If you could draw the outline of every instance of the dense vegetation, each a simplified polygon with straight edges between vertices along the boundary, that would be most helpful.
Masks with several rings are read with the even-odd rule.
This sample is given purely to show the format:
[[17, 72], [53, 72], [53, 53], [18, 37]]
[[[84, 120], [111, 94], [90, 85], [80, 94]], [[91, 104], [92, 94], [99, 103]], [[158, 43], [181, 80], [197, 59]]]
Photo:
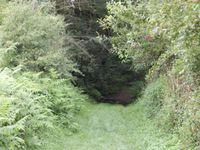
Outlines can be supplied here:
[[5, 147], [11, 150], [18, 149], [29, 149], [32, 147], [41, 145], [43, 141], [40, 136], [47, 132], [48, 132], [59, 125], [69, 129], [68, 133], [76, 131], [77, 126], [73, 116], [79, 111], [82, 101], [88, 97], [82, 95], [80, 90], [74, 87], [71, 82], [73, 79], [71, 72], [79, 72], [76, 68], [74, 63], [70, 59], [70, 54], [64, 46], [65, 28], [64, 18], [56, 14], [54, 7], [50, 2], [38, 2], [36, 1], [31, 3], [27, 1], [15, 2], [8, 3], [3, 11], [3, 21], [1, 25], [1, 39], [0, 58], [1, 62], [0, 81], [0, 133], [0, 142], [1, 148]]
[[[76, 81], [76, 85], [85, 89], [86, 92], [91, 96], [100, 101], [104, 97], [114, 94], [121, 90], [129, 84], [135, 84], [135, 80], [144, 78], [142, 74], [139, 75], [132, 70], [130, 70], [131, 64], [129, 63], [122, 63], [120, 58], [114, 53], [110, 53], [110, 49], [111, 45], [109, 40], [104, 36], [100, 36], [104, 34], [106, 35], [110, 35], [113, 33], [109, 30], [102, 30], [98, 22], [99, 18], [103, 18], [107, 12], [106, 7], [106, 2], [109, 0], [78, 0], [72, 3], [66, 1], [58, 0], [56, 1], [58, 13], [64, 15], [66, 23], [70, 23], [67, 27], [68, 33], [73, 39], [70, 40], [70, 42], [66, 42], [64, 43], [70, 45], [69, 49], [72, 53], [72, 58], [77, 64], [79, 70], [83, 73], [82, 77], [80, 74], [72, 74], [79, 78]], [[138, 95], [135, 92], [134, 95]], [[137, 86], [140, 87], [140, 85]]]
[[199, 16], [200, 12], [200, 5], [199, 1], [188, 1], [176, 0], [170, 1], [164, 0], [160, 1], [154, 0], [135, 2], [129, 0], [116, 2], [112, 1], [107, 6], [109, 13], [105, 18], [101, 20], [101, 23], [104, 28], [111, 28], [114, 33], [111, 39], [113, 46], [113, 51], [126, 61], [131, 61], [135, 70], [142, 71], [147, 69], [146, 79], [148, 82], [147, 88], [146, 88], [142, 97], [149, 116], [155, 118], [162, 127], [168, 131], [170, 130], [175, 133], [178, 133], [180, 137], [188, 147], [186, 149], [193, 146], [198, 146], [200, 141], [200, 104], [199, 106], [200, 94], [199, 88], [200, 82], [200, 20]]
[[[143, 0], [139, 1], [125, 0], [57, 0], [53, 1], [43, 0], [0, 0], [0, 149], [10, 150], [37, 149], [45, 149], [44, 144], [49, 149], [47, 142], [53, 142], [58, 134], [60, 142], [64, 139], [73, 143], [75, 138], [69, 136], [79, 132], [78, 137], [82, 139], [82, 133], [98, 139], [104, 137], [104, 143], [107, 137], [101, 135], [110, 132], [112, 136], [117, 136], [111, 131], [116, 131], [124, 141], [128, 150], [132, 148], [141, 149], [172, 149], [176, 150], [183, 149], [199, 150], [200, 142], [200, 19], [200, 4], [198, 0], [161, 0]], [[120, 103], [117, 97], [121, 91], [128, 91], [132, 99], [138, 103], [124, 108], [120, 106], [112, 106], [104, 104], [97, 106], [88, 101], [89, 97], [98, 101], [108, 102], [111, 98], [113, 103]], [[83, 128], [79, 131], [77, 116], [81, 121]], [[93, 120], [91, 125], [85, 120], [91, 116]], [[57, 149], [63, 150], [62, 146], [58, 145]], [[159, 127], [158, 134], [154, 125]], [[111, 150], [117, 147], [111, 144]], [[132, 145], [131, 140], [138, 141]], [[71, 145], [75, 149], [79, 149], [75, 145]], [[122, 124], [127, 123], [127, 129]], [[61, 135], [60, 130], [66, 132]], [[161, 131], [165, 136], [159, 135]], [[104, 122], [98, 122], [99, 118]], [[138, 140], [142, 138], [144, 143]], [[91, 141], [85, 141], [86, 145]], [[158, 136], [163, 137], [161, 141]], [[118, 145], [120, 141], [114, 143]]]

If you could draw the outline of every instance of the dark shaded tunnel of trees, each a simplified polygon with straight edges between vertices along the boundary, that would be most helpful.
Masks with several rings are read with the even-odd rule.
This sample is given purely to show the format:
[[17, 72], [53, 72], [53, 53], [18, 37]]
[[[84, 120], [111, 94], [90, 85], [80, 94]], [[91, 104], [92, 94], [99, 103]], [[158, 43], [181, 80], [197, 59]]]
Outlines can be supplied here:
[[[112, 31], [108, 29], [104, 30], [99, 26], [98, 20], [102, 18], [106, 15], [106, 4], [107, 0], [102, 0], [100, 1], [97, 0], [93, 1], [77, 1], [72, 4], [71, 1], [67, 3], [65, 8], [62, 1], [57, 1], [57, 8], [59, 13], [65, 16], [66, 23], [71, 23], [66, 27], [70, 31], [69, 35], [73, 37], [73, 41], [71, 45], [71, 49], [73, 52], [73, 60], [78, 63], [79, 70], [83, 73], [81, 74], [73, 73], [73, 75], [77, 77], [77, 80], [73, 83], [77, 86], [83, 88], [85, 92], [98, 102], [120, 103], [125, 105], [130, 103], [139, 95], [143, 85], [143, 81], [145, 73], [144, 72], [136, 72], [131, 70], [132, 65], [128, 62], [123, 62], [116, 54], [112, 52], [111, 45], [109, 39], [103, 38], [98, 38], [99, 35], [108, 37], [112, 35]], [[70, 44], [66, 42], [68, 45]]]

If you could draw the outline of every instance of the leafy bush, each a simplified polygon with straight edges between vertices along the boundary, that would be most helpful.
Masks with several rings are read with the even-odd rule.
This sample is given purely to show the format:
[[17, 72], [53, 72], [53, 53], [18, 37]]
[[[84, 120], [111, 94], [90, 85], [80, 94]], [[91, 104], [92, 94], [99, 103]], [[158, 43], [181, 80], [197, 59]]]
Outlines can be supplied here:
[[158, 35], [154, 37], [149, 33], [149, 24], [147, 21], [150, 15], [147, 9], [147, 4], [140, 2], [136, 2], [132, 4], [132, 1], [127, 0], [123, 2], [119, 1], [120, 2], [111, 1], [107, 6], [109, 15], [100, 21], [100, 22], [104, 29], [110, 28], [114, 31], [113, 35], [111, 39], [113, 47], [113, 51], [119, 55], [122, 59], [132, 62], [135, 70], [139, 70], [144, 71], [142, 70], [148, 69], [155, 63], [158, 58], [165, 50], [166, 45], [167, 41]]
[[9, 3], [4, 12], [4, 16], [1, 28], [2, 32], [2, 40], [1, 38], [3, 48], [0, 49], [1, 55], [1, 64], [5, 66], [11, 66], [24, 65], [28, 69], [39, 71], [47, 71], [52, 67], [56, 68], [58, 72], [62, 75], [69, 76], [69, 71], [76, 71], [75, 66], [69, 58], [71, 53], [68, 53], [66, 48], [63, 47], [64, 43], [65, 36], [65, 28], [64, 17], [56, 15], [54, 7], [50, 2], [43, 2], [35, 1], [30, 3], [29, 1], [23, 0]]

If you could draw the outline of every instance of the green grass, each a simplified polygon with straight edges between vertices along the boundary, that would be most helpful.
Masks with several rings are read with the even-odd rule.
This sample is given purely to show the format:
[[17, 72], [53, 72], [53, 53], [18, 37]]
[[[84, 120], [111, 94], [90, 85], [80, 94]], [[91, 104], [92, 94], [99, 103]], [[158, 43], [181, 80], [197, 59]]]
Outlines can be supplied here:
[[121, 105], [100, 104], [96, 104], [86, 103], [86, 104], [80, 115], [78, 119], [80, 126], [79, 132], [68, 137], [63, 130], [54, 134], [49, 138], [47, 143], [39, 150], [103, 150], [181, 150], [180, 145], [176, 137], [172, 135], [164, 135], [154, 124], [154, 122], [146, 118], [144, 114], [144, 107], [140, 104], [131, 105], [127, 107], [119, 106]]

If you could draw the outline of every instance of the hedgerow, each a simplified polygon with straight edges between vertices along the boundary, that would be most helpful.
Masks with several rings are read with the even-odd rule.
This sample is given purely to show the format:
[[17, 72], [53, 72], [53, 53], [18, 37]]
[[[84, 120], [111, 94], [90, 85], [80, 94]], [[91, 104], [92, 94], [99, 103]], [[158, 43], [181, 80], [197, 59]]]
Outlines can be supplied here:
[[157, 122], [162, 124], [165, 129], [170, 129], [174, 132], [178, 133], [185, 145], [191, 147], [200, 145], [200, 140], [199, 136], [200, 132], [199, 111], [200, 108], [198, 94], [199, 96], [200, 76], [200, 40], [199, 42], [200, 36], [200, 23], [199, 19], [200, 9], [200, 4], [198, 1], [166, 0], [159, 1], [155, 0], [143, 1], [138, 1], [134, 2], [130, 0], [123, 1], [110, 1], [107, 6], [109, 14], [104, 19], [100, 20], [102, 27], [113, 30], [113, 36], [110, 37], [113, 47], [113, 52], [118, 54], [125, 61], [131, 61], [134, 67], [134, 70], [143, 71], [147, 71], [146, 77], [148, 85], [144, 93], [143, 99], [145, 99], [148, 114], [155, 116], [160, 116]]

